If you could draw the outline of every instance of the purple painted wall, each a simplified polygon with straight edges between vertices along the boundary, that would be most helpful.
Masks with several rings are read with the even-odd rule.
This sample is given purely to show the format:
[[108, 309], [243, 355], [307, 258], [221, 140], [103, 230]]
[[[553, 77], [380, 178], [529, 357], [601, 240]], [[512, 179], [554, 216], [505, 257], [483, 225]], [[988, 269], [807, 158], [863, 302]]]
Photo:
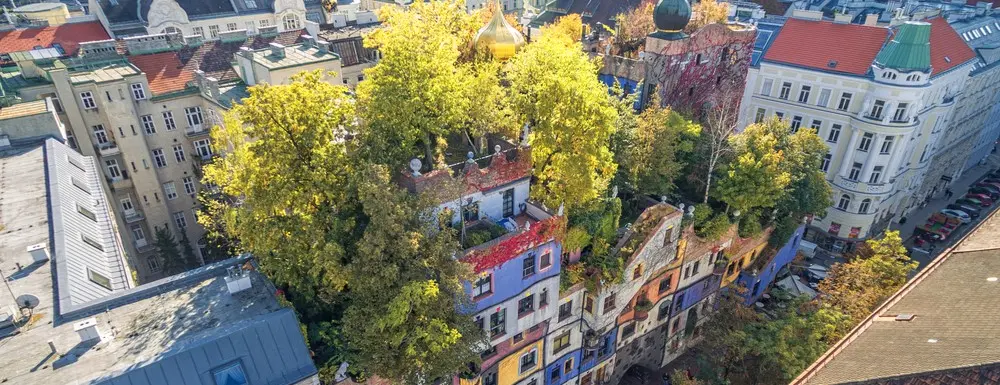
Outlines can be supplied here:
[[670, 316], [673, 317], [701, 301], [710, 295], [718, 291], [720, 287], [722, 278], [721, 275], [712, 274], [684, 288], [679, 289], [674, 296], [672, 310]]
[[776, 254], [768, 264], [755, 275], [748, 271], [742, 271], [736, 283], [748, 288], [743, 295], [746, 304], [749, 305], [757, 301], [760, 297], [774, 281], [777, 274], [782, 268], [790, 263], [795, 257], [806, 225], [801, 225], [793, 234], [789, 240]]
[[[525, 290], [541, 280], [555, 276], [559, 276], [561, 267], [560, 263], [561, 247], [560, 243], [553, 241], [533, 248], [489, 271], [492, 275], [493, 282], [492, 287], [492, 294], [486, 295], [476, 300], [474, 313], [498, 305], [513, 297], [518, 296]], [[531, 254], [535, 255], [536, 272], [527, 278], [523, 277], [523, 260]], [[540, 257], [547, 252], [551, 253], [551, 265], [542, 271], [539, 266]], [[472, 293], [472, 286], [471, 282], [464, 282], [466, 293]], [[551, 293], [549, 300], [553, 301], [558, 300], [558, 293]]]

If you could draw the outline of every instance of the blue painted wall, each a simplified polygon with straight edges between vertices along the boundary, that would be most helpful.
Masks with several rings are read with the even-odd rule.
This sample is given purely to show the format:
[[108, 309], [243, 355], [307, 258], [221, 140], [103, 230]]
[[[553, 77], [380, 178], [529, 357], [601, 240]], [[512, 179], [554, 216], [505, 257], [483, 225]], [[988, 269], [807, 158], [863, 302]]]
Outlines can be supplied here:
[[[624, 78], [620, 78], [606, 74], [599, 74], [599, 80], [610, 88], [617, 82], [622, 87], [626, 94], [634, 94], [639, 83], [635, 80]], [[637, 99], [634, 106], [635, 109], [640, 109], [642, 100], [642, 95]]]
[[[588, 360], [581, 362], [578, 369], [580, 373], [585, 372], [595, 367], [599, 364], [609, 359], [615, 351], [615, 347], [617, 343], [617, 327], [613, 327], [611, 331], [607, 333], [603, 336], [604, 343], [604, 349], [598, 350], [596, 355]], [[581, 361], [582, 359], [582, 352], [581, 354]]]
[[[525, 289], [544, 279], [560, 275], [560, 267], [561, 244], [553, 241], [533, 248], [506, 262], [494, 268], [490, 271], [493, 275], [492, 294], [476, 301], [474, 313], [494, 306], [522, 293]], [[531, 253], [535, 254], [536, 273], [523, 279], [523, 260]], [[547, 252], [551, 252], [551, 259], [552, 265], [543, 271], [539, 270], [538, 265], [540, 257]], [[549, 293], [549, 302], [553, 303], [558, 300], [558, 293]], [[466, 293], [471, 293], [472, 287], [470, 282], [464, 282]]]
[[777, 253], [770, 263], [766, 266], [755, 277], [747, 271], [741, 272], [736, 284], [742, 284], [748, 289], [742, 294], [746, 299], [745, 303], [749, 305], [757, 301], [766, 290], [774, 281], [777, 274], [782, 268], [792, 262], [797, 252], [806, 225], [801, 225], [793, 234], [789, 240]]
[[706, 277], [693, 283], [686, 287], [679, 290], [674, 296], [671, 317], [675, 316], [701, 301], [709, 295], [718, 291], [720, 287], [722, 276], [711, 274]]
[[[548, 366], [545, 372], [545, 379], [544, 383], [547, 385], [559, 385], [569, 381], [579, 375], [582, 355], [582, 351], [578, 349], [565, 354]], [[573, 359], [573, 368], [571, 372], [565, 374], [563, 371], [565, 363], [568, 359]], [[552, 373], [555, 372], [559, 372], [559, 377], [553, 380]]]

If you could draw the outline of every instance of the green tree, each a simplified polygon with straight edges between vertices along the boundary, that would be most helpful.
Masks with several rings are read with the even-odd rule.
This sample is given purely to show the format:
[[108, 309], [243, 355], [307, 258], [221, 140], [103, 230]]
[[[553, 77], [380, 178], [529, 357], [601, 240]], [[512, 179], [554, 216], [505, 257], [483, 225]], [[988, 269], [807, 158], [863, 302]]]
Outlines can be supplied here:
[[195, 252], [187, 235], [186, 231], [181, 231], [182, 236], [180, 242], [182, 259], [185, 266], [185, 270], [193, 268], [202, 265], [199, 258]]
[[387, 169], [375, 167], [361, 183], [359, 197], [368, 220], [364, 234], [357, 244], [356, 257], [350, 267], [352, 277], [350, 297], [352, 305], [347, 310], [344, 321], [347, 338], [352, 347], [362, 352], [362, 366], [371, 372], [409, 384], [457, 373], [466, 363], [477, 361], [476, 344], [483, 341], [481, 331], [468, 316], [455, 311], [471, 306], [461, 284], [471, 276], [467, 265], [455, 261], [454, 256], [461, 253], [455, 231], [449, 228], [440, 229], [424, 214], [436, 205], [426, 197], [414, 197], [391, 183]]
[[910, 259], [898, 231], [888, 231], [881, 239], [869, 239], [857, 251], [849, 262], [835, 264], [830, 270], [827, 278], [820, 282], [819, 290], [825, 294], [824, 304], [849, 316], [852, 322], [856, 324], [864, 319], [884, 301], [906, 283], [910, 273], [919, 265]]
[[[404, 164], [415, 154], [423, 153], [426, 169], [442, 164], [447, 137], [466, 129], [465, 123], [472, 123], [472, 128], [482, 129], [481, 120], [493, 117], [499, 86], [490, 68], [473, 68], [471, 64], [459, 62], [463, 55], [467, 56], [474, 32], [479, 24], [478, 17], [465, 12], [465, 2], [449, 1], [414, 2], [407, 10], [394, 7], [381, 8], [379, 16], [383, 26], [365, 37], [365, 46], [379, 51], [383, 55], [378, 64], [366, 71], [366, 79], [357, 86], [359, 116], [364, 123], [356, 136], [359, 154], [368, 161], [396, 167]], [[483, 102], [481, 95], [493, 99]]]
[[609, 146], [609, 139], [614, 130], [616, 115], [607, 93], [607, 87], [597, 79], [598, 65], [589, 58], [579, 43], [562, 33], [543, 33], [541, 37], [527, 46], [510, 60], [507, 67], [506, 78], [510, 85], [511, 102], [518, 121], [527, 122], [530, 127], [529, 141], [532, 147], [532, 160], [536, 183], [532, 189], [532, 196], [552, 208], [564, 204], [570, 209], [579, 207], [601, 195], [605, 191], [616, 168]]
[[[683, 157], [693, 149], [694, 143], [692, 139], [702, 127], [688, 120], [668, 107], [660, 107], [659, 102], [653, 101], [644, 111], [634, 118], [634, 124], [628, 121], [619, 107], [618, 130], [614, 133], [613, 142], [621, 142], [613, 146], [615, 150], [615, 159], [619, 166], [618, 172], [625, 183], [638, 194], [670, 195], [675, 190], [675, 182], [684, 166]], [[629, 111], [624, 113], [633, 114]]]
[[156, 253], [155, 257], [161, 261], [163, 270], [166, 275], [174, 275], [182, 272], [187, 269], [184, 259], [173, 236], [167, 226], [156, 228], [154, 237], [154, 248]]
[[725, 176], [718, 184], [717, 193], [721, 200], [737, 210], [746, 211], [757, 208], [773, 208], [782, 197], [791, 180], [791, 173], [786, 169], [785, 151], [778, 145], [783, 141], [782, 132], [788, 128], [779, 120], [773, 119], [761, 123], [748, 126], [745, 131], [731, 138], [734, 156]]
[[823, 213], [832, 203], [830, 187], [826, 181], [825, 174], [820, 168], [823, 156], [829, 151], [823, 140], [819, 137], [814, 129], [800, 129], [795, 134], [787, 135], [781, 146], [784, 151], [786, 163], [785, 169], [790, 172], [790, 182], [783, 197], [778, 204], [779, 211], [797, 218], [810, 214], [814, 215]]

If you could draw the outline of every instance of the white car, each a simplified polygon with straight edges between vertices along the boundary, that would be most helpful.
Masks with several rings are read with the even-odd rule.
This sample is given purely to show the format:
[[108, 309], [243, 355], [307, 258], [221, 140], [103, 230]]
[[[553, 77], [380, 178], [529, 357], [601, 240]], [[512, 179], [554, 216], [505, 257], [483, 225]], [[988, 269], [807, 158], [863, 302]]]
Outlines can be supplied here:
[[966, 213], [962, 211], [949, 209], [944, 209], [940, 211], [940, 212], [948, 216], [954, 217], [960, 219], [962, 223], [967, 223], [971, 222], [971, 217]]

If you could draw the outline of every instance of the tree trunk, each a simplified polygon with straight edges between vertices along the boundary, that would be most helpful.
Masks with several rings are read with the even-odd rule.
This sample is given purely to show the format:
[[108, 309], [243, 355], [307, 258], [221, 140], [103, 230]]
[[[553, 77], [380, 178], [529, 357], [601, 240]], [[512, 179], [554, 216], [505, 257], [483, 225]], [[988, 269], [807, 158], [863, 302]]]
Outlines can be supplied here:
[[705, 191], [703, 203], [707, 204], [708, 202], [709, 196], [715, 165], [717, 161], [716, 157], [712, 154], [710, 161], [706, 181]]
[[434, 149], [433, 140], [432, 142], [433, 136], [429, 133], [424, 133], [424, 155], [425, 159], [424, 164], [424, 171], [429, 171], [434, 169], [434, 160], [433, 155]]

